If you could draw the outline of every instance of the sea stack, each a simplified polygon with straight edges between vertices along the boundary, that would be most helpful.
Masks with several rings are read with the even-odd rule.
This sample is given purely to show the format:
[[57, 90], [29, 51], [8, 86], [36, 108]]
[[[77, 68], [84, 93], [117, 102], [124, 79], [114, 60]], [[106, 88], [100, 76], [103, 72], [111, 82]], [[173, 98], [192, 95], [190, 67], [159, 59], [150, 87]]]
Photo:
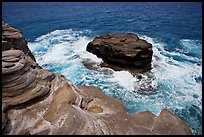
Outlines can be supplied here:
[[88, 86], [76, 86], [71, 83], [62, 75], [50, 72], [40, 67], [28, 47], [25, 39], [20, 31], [11, 27], [7, 23], [2, 23], [2, 50], [2, 77], [2, 133], [5, 135], [142, 135], [157, 135], [172, 134], [181, 135], [192, 134], [190, 128], [178, 117], [165, 108], [160, 112], [159, 117], [148, 111], [141, 112], [134, 114], [128, 114], [122, 101], [108, 96], [99, 88]]
[[152, 44], [149, 43], [145, 40], [139, 38], [136, 34], [132, 33], [127, 33], [123, 34], [119, 34], [107, 35], [97, 37], [92, 41], [88, 43], [87, 47], [87, 51], [92, 53], [101, 58], [108, 64], [112, 64], [123, 67], [125, 66], [128, 67], [133, 67], [135, 68], [147, 70], [151, 68], [151, 63], [153, 51], [152, 50]]

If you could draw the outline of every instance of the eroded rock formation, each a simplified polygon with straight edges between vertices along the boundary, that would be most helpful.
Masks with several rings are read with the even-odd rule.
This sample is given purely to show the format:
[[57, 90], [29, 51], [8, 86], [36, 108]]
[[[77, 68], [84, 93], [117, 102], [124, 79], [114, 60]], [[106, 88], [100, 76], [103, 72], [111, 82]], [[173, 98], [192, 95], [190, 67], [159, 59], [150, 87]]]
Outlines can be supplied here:
[[22, 33], [18, 30], [14, 28], [13, 28], [6, 23], [2, 22], [2, 51], [8, 50], [11, 49], [15, 49], [22, 50], [25, 54], [29, 56], [35, 61], [35, 59], [27, 45], [27, 42], [23, 37]]
[[[8, 24], [2, 23], [2, 46], [4, 50], [2, 52], [2, 99], [2, 126], [3, 134], [17, 135], [22, 134], [29, 134], [34, 135], [47, 134], [51, 135], [56, 134], [80, 134], [78, 135], [87, 134], [165, 134], [191, 134], [191, 131], [185, 123], [176, 116], [166, 109], [163, 109], [159, 116], [156, 116], [148, 111], [130, 115], [125, 111], [123, 103], [120, 101], [111, 97], [106, 96], [99, 88], [83, 86], [78, 87], [70, 83], [63, 75], [52, 73], [42, 69], [35, 61], [34, 57], [31, 55], [27, 45], [20, 42], [16, 43], [21, 35], [21, 41], [25, 41], [19, 31], [10, 27]], [[9, 34], [9, 38], [7, 38], [7, 34]], [[10, 48], [8, 45], [9, 42]]]
[[87, 48], [86, 50], [96, 55], [104, 60], [106, 64], [105, 65], [117, 70], [118, 69], [122, 67], [123, 68], [128, 68], [131, 72], [131, 68], [135, 70], [137, 68], [139, 72], [149, 70], [151, 67], [152, 54], [153, 54], [152, 48], [152, 44], [151, 44], [146, 41], [141, 39], [136, 35], [132, 33], [126, 33], [128, 34], [124, 34], [106, 35], [97, 37], [92, 41], [88, 43]]

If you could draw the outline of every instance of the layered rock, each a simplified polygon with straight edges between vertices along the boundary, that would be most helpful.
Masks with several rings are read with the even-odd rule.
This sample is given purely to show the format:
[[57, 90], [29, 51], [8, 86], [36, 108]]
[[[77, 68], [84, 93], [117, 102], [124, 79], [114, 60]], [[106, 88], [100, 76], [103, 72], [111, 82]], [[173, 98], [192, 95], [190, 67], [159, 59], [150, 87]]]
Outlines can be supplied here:
[[132, 33], [127, 33], [125, 34], [106, 35], [97, 37], [92, 41], [88, 43], [87, 48], [86, 50], [96, 55], [101, 58], [107, 63], [112, 66], [113, 70], [114, 68], [118, 69], [118, 66], [123, 68], [126, 67], [133, 67], [133, 69], [140, 69], [144, 71], [145, 71], [151, 68], [151, 63], [153, 51], [152, 50], [152, 45], [146, 41], [141, 39], [136, 35]]
[[23, 38], [23, 34], [18, 30], [9, 26], [7, 23], [2, 22], [2, 51], [11, 49], [15, 49], [22, 50], [25, 54], [30, 56], [34, 61], [35, 59], [33, 55], [27, 45], [27, 41]]
[[[2, 119], [2, 126], [3, 134], [18, 135], [20, 134], [25, 135], [27, 134], [36, 135], [72, 134], [101, 134], [99, 135], [106, 134], [191, 134], [191, 131], [185, 123], [166, 109], [163, 109], [159, 116], [156, 116], [148, 111], [130, 115], [126, 113], [123, 103], [120, 101], [111, 97], [106, 96], [99, 88], [95, 87], [82, 86], [78, 87], [72, 84], [62, 75], [52, 73], [42, 69], [35, 61], [32, 56], [28, 55], [29, 50], [25, 51], [27, 45], [17, 45], [21, 48], [7, 48], [6, 46], [2, 52]], [[12, 40], [5, 38], [8, 36], [2, 33], [5, 42], [15, 46]], [[20, 35], [18, 30], [13, 34], [7, 31], [13, 39], [19, 39], [14, 37]], [[4, 27], [5, 23], [2, 23], [2, 28], [6, 28], [9, 30], [13, 30], [7, 25]]]

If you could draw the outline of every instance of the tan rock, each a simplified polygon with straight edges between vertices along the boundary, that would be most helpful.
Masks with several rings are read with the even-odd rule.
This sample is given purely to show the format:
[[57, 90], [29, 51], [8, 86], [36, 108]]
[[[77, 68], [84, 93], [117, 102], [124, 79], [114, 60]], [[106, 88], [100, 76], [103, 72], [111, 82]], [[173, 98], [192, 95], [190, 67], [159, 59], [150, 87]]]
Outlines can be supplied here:
[[167, 109], [163, 109], [160, 114], [156, 120], [155, 124], [153, 128], [153, 130], [156, 134], [160, 134], [161, 135], [163, 134], [168, 135], [166, 134], [171, 135], [181, 135], [192, 134], [191, 131], [186, 123], [185, 123], [177, 116], [172, 113]]
[[[191, 134], [191, 131], [185, 123], [167, 110], [163, 110], [161, 114], [157, 117], [150, 112], [141, 112], [136, 114], [128, 115], [124, 107], [124, 105], [121, 101], [105, 95], [100, 88], [94, 87], [82, 86], [78, 87], [70, 83], [63, 75], [52, 73], [42, 69], [28, 53], [28, 46], [23, 42], [19, 42], [19, 39], [24, 40], [19, 31], [9, 26], [8, 24], [2, 23], [3, 34], [4, 39], [1, 43], [6, 43], [1, 46], [10, 45], [9, 49], [5, 47], [2, 53], [2, 128], [3, 134], [10, 135], [92, 135], [105, 135], [109, 134], [120, 135], [133, 135], [146, 134], [150, 135], [159, 134]], [[125, 37], [133, 39], [131, 35]], [[124, 39], [121, 41], [131, 42]]]
[[21, 50], [27, 55], [29, 55], [35, 62], [35, 59], [27, 45], [27, 42], [23, 37], [22, 33], [18, 30], [11, 27], [6, 23], [2, 22], [2, 50], [5, 51], [3, 50], [16, 49]]

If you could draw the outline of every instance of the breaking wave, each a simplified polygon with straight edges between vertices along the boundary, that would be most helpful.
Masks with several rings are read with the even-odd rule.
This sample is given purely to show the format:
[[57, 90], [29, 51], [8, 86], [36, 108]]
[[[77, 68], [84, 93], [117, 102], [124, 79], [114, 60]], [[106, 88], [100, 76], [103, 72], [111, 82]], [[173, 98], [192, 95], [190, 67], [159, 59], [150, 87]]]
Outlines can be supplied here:
[[186, 122], [191, 128], [194, 134], [201, 134], [196, 132], [202, 131], [202, 62], [201, 58], [202, 54], [201, 51], [202, 41], [183, 39], [179, 41], [181, 48], [175, 51], [169, 51], [165, 50], [164, 46], [169, 44], [160, 42], [156, 39], [143, 35], [138, 35], [142, 38], [146, 40], [153, 45], [153, 52], [152, 67], [151, 71], [141, 74], [141, 80], [133, 76], [127, 71], [116, 71], [107, 68], [102, 71], [90, 70], [85, 67], [82, 62], [88, 59], [93, 61], [97, 64], [103, 62], [101, 59], [86, 51], [86, 46], [91, 39], [92, 32], [88, 30], [84, 31], [79, 31], [71, 29], [67, 29], [65, 30], [57, 30], [39, 37], [33, 42], [29, 42], [28, 45], [35, 57], [37, 61], [43, 68], [53, 72], [63, 74], [68, 80], [76, 85], [94, 86], [99, 87], [109, 96], [120, 99], [124, 104], [129, 114], [148, 110], [158, 115], [163, 108], [168, 108]]

